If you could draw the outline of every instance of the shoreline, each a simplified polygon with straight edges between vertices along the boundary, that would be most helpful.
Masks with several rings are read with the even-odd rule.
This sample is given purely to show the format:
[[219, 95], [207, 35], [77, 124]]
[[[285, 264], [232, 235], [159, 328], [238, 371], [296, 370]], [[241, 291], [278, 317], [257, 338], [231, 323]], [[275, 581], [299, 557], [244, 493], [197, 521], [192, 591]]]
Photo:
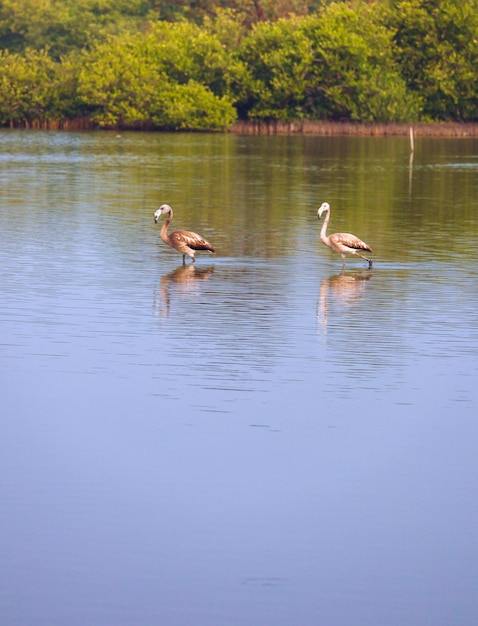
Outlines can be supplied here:
[[464, 137], [469, 138], [478, 137], [478, 123], [443, 122], [389, 123], [368, 123], [312, 121], [279, 122], [275, 121], [268, 122], [262, 121], [242, 121], [235, 124], [227, 131], [234, 134], [253, 135], [294, 135], [327, 136], [375, 136], [379, 137], [394, 136], [409, 136], [411, 128], [415, 137]]
[[272, 136], [276, 135], [329, 136], [373, 136], [377, 137], [400, 136], [409, 136], [412, 128], [414, 137], [425, 137], [478, 138], [478, 122], [442, 122], [378, 123], [340, 122], [301, 120], [288, 122], [270, 121], [238, 121], [223, 131], [164, 131], [152, 128], [151, 124], [143, 123], [136, 125], [119, 125], [101, 129], [90, 120], [88, 116], [62, 120], [38, 120], [26, 121], [21, 124], [15, 124], [5, 125], [0, 128], [63, 131], [92, 131], [97, 130], [155, 132], [198, 132], [215, 133], [222, 132], [239, 135], [267, 135]]

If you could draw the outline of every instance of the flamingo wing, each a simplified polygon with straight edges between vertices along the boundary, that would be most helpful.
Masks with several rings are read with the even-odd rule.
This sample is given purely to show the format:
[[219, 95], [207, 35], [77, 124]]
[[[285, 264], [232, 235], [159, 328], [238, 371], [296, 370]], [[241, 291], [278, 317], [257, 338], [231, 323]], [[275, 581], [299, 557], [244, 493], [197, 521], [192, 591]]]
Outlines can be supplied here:
[[333, 246], [345, 246], [346, 248], [358, 250], [365, 250], [370, 252], [374, 252], [373, 251], [370, 246], [361, 240], [357, 237], [349, 233], [337, 233], [330, 235], [329, 239]]
[[193, 250], [206, 250], [211, 252], [215, 252], [214, 247], [206, 240], [201, 236], [196, 233], [188, 231], [179, 230], [170, 234], [170, 238], [174, 245], [179, 250], [183, 250], [185, 247]]

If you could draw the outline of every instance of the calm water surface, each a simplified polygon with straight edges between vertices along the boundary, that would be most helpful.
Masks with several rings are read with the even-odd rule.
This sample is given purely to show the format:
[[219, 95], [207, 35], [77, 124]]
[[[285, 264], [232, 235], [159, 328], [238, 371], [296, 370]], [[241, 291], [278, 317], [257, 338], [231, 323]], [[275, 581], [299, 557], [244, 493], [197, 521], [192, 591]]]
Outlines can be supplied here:
[[[170, 626], [469, 626], [477, 622], [478, 505], [477, 501], [478, 305], [478, 141], [418, 139], [412, 164], [406, 139], [374, 138], [247, 137], [204, 135], [4, 132], [0, 133], [0, 339], [1, 380], [0, 497], [0, 622], [7, 625]], [[217, 247], [216, 256], [199, 255], [195, 266], [181, 266], [181, 257], [162, 243], [152, 213], [165, 201], [175, 209], [173, 226], [198, 231]], [[352, 231], [374, 247], [374, 268], [352, 258], [342, 273], [340, 258], [320, 244], [317, 209], [324, 200], [332, 205], [330, 231]]]

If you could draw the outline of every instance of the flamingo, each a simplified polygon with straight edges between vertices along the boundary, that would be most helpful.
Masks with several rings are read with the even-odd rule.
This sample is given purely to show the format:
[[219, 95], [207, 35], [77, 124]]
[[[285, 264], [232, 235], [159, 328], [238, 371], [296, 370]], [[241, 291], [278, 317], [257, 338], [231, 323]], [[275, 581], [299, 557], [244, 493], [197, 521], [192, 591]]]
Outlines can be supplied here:
[[211, 253], [215, 252], [214, 247], [201, 236], [193, 232], [182, 230], [173, 231], [171, 234], [167, 234], [168, 227], [173, 217], [173, 209], [168, 205], [164, 203], [154, 214], [154, 221], [157, 223], [161, 215], [168, 215], [161, 229], [160, 235], [162, 239], [166, 244], [175, 249], [183, 255], [183, 262], [184, 266], [186, 255], [190, 257], [193, 263], [195, 262], [195, 252], [199, 250], [206, 250]]
[[325, 201], [318, 210], [318, 219], [320, 219], [323, 213], [327, 213], [321, 229], [320, 236], [321, 242], [335, 252], [339, 253], [342, 257], [343, 267], [345, 267], [345, 258], [346, 254], [357, 255], [368, 262], [369, 269], [372, 268], [372, 261], [357, 251], [362, 250], [373, 252], [369, 245], [364, 242], [354, 235], [347, 233], [335, 233], [328, 236], [326, 234], [328, 224], [330, 216], [330, 205]]

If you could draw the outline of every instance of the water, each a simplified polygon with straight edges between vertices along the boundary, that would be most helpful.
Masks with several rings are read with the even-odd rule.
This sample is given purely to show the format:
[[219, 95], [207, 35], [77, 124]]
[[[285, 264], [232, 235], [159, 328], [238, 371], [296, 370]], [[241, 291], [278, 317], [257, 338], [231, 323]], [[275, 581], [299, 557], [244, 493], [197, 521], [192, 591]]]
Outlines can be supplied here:
[[[478, 175], [477, 140], [418, 139], [412, 164], [405, 138], [244, 137], [208, 135], [1, 132], [0, 136], [0, 346], [2, 407], [0, 449], [0, 612], [2, 624], [97, 625], [345, 626], [396, 625], [470, 626], [477, 616], [477, 469], [478, 277], [476, 266]], [[175, 211], [172, 227], [196, 230], [217, 246], [216, 256], [199, 254], [195, 266], [181, 266], [181, 257], [162, 243], [152, 212], [166, 201]], [[320, 244], [317, 209], [324, 200], [333, 206], [329, 231], [352, 231], [374, 247], [374, 267], [370, 272], [362, 260], [349, 259], [343, 273], [340, 258]]]

